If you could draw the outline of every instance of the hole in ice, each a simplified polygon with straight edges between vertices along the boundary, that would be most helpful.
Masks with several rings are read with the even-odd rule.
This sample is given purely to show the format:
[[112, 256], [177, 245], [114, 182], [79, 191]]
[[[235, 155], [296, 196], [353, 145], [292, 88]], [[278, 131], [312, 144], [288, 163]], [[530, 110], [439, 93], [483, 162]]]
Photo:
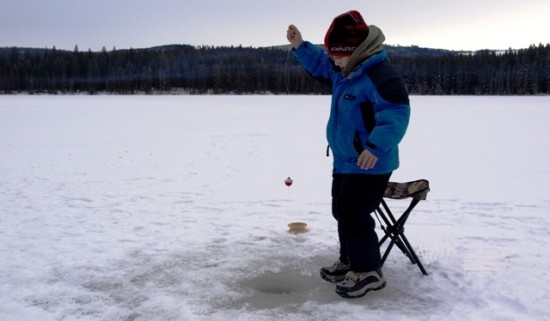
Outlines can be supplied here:
[[234, 301], [231, 306], [238, 307], [246, 306], [255, 309], [262, 309], [279, 307], [287, 305], [293, 305], [305, 302], [316, 288], [310, 277], [301, 275], [298, 271], [283, 271], [279, 273], [268, 272], [251, 279], [243, 280], [239, 285], [246, 293], [243, 297]]
[[257, 291], [267, 294], [280, 295], [285, 294], [289, 294], [294, 292], [292, 288], [287, 285], [289, 284], [275, 284], [272, 282], [268, 282], [266, 283], [257, 285], [256, 288]]
[[[237, 309], [244, 307], [255, 309], [260, 309], [279, 308], [283, 306], [294, 306], [299, 305], [311, 300], [325, 303], [333, 302], [334, 296], [334, 290], [332, 286], [321, 280], [316, 272], [316, 268], [311, 272], [312, 267], [319, 266], [328, 259], [324, 257], [307, 263], [296, 263], [296, 266], [282, 266], [278, 272], [268, 272], [248, 278], [232, 284], [241, 295], [230, 300], [229, 306]], [[297, 258], [288, 258], [284, 260], [294, 261]], [[224, 306], [228, 306], [227, 302]], [[253, 263], [251, 268], [254, 268]]]
[[245, 282], [245, 286], [264, 294], [275, 295], [282, 295], [296, 293], [300, 292], [307, 288], [304, 277], [297, 273], [291, 273], [288, 272], [284, 273], [267, 273], [256, 278]]

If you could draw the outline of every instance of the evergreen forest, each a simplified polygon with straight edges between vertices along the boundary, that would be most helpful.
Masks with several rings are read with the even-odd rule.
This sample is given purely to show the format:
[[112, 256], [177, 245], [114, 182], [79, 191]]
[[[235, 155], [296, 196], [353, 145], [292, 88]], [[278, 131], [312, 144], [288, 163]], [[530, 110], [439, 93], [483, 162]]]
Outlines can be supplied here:
[[[139, 49], [88, 51], [81, 52], [76, 46], [73, 51], [52, 49], [20, 48], [0, 48], [0, 94], [29, 93], [73, 94], [78, 93], [94, 94], [99, 93], [128, 94], [330, 94], [330, 88], [309, 76], [289, 53], [289, 46], [259, 48], [233, 47], [196, 47], [188, 45], [168, 45], [153, 48]], [[525, 49], [500, 51], [484, 50], [473, 52], [460, 52], [414, 47], [386, 46], [390, 58], [411, 89], [412, 94], [427, 95], [550, 95], [550, 44], [538, 44]]]

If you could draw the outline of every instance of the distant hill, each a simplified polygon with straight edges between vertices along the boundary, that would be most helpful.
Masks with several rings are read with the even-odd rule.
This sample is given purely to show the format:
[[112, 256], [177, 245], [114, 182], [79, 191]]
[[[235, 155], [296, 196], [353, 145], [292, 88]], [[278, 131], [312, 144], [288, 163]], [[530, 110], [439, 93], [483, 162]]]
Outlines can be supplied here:
[[448, 50], [440, 49], [436, 49], [426, 48], [415, 46], [399, 46], [385, 45], [386, 48], [390, 56], [413, 57], [435, 57], [451, 55], [457, 54], [457, 52]]
[[[434, 49], [415, 46], [402, 46], [384, 45], [390, 55], [394, 55], [408, 57], [414, 57], [421, 56], [430, 57], [450, 55], [460, 53], [473, 53], [470, 51], [454, 51], [442, 49]], [[192, 49], [197, 48], [195, 46], [184, 44], [170, 44], [166, 45], [163, 45], [146, 48], [136, 49], [120, 49], [115, 51], [141, 50], [156, 51]], [[68, 50], [64, 50], [43, 48], [13, 47], [5, 47], [0, 48], [0, 52], [13, 51], [11, 50], [16, 49], [21, 53], [28, 53], [41, 54], [52, 50], [72, 52]], [[256, 47], [243, 47], [249, 49], [272, 49], [289, 50], [291, 45], [280, 45], [278, 46], [271, 46], [255, 48]], [[219, 47], [206, 47], [211, 48], [244, 48], [241, 46], [237, 46], [229, 47], [225, 46]]]

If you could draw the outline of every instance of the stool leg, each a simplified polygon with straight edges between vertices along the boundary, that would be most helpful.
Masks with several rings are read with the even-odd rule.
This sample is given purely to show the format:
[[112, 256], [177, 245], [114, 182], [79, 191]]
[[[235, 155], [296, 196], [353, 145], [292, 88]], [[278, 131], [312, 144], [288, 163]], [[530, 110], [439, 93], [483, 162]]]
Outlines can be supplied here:
[[389, 237], [390, 242], [382, 258], [382, 265], [385, 262], [393, 246], [396, 245], [410, 260], [412, 264], [417, 264], [423, 275], [428, 275], [426, 270], [408, 240], [404, 234], [404, 226], [410, 214], [419, 201], [414, 198], [406, 211], [402, 214], [400, 218], [396, 220], [385, 201], [382, 201], [381, 203], [388, 217], [384, 213], [379, 207], [377, 212], [387, 226], [383, 229], [385, 234], [379, 243], [380, 247]]
[[405, 235], [401, 235], [402, 238], [409, 251], [409, 252], [421, 271], [424, 275], [428, 275], [428, 274], [423, 265], [416, 254]]

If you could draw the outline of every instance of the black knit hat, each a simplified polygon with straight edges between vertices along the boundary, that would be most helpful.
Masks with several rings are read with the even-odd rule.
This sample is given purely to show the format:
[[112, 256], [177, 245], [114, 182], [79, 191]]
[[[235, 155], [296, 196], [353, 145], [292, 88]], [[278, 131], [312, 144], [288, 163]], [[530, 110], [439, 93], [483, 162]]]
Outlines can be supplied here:
[[366, 38], [369, 32], [369, 28], [358, 11], [353, 10], [335, 17], [326, 34], [324, 42], [326, 50], [331, 56], [350, 56], [353, 52]]

